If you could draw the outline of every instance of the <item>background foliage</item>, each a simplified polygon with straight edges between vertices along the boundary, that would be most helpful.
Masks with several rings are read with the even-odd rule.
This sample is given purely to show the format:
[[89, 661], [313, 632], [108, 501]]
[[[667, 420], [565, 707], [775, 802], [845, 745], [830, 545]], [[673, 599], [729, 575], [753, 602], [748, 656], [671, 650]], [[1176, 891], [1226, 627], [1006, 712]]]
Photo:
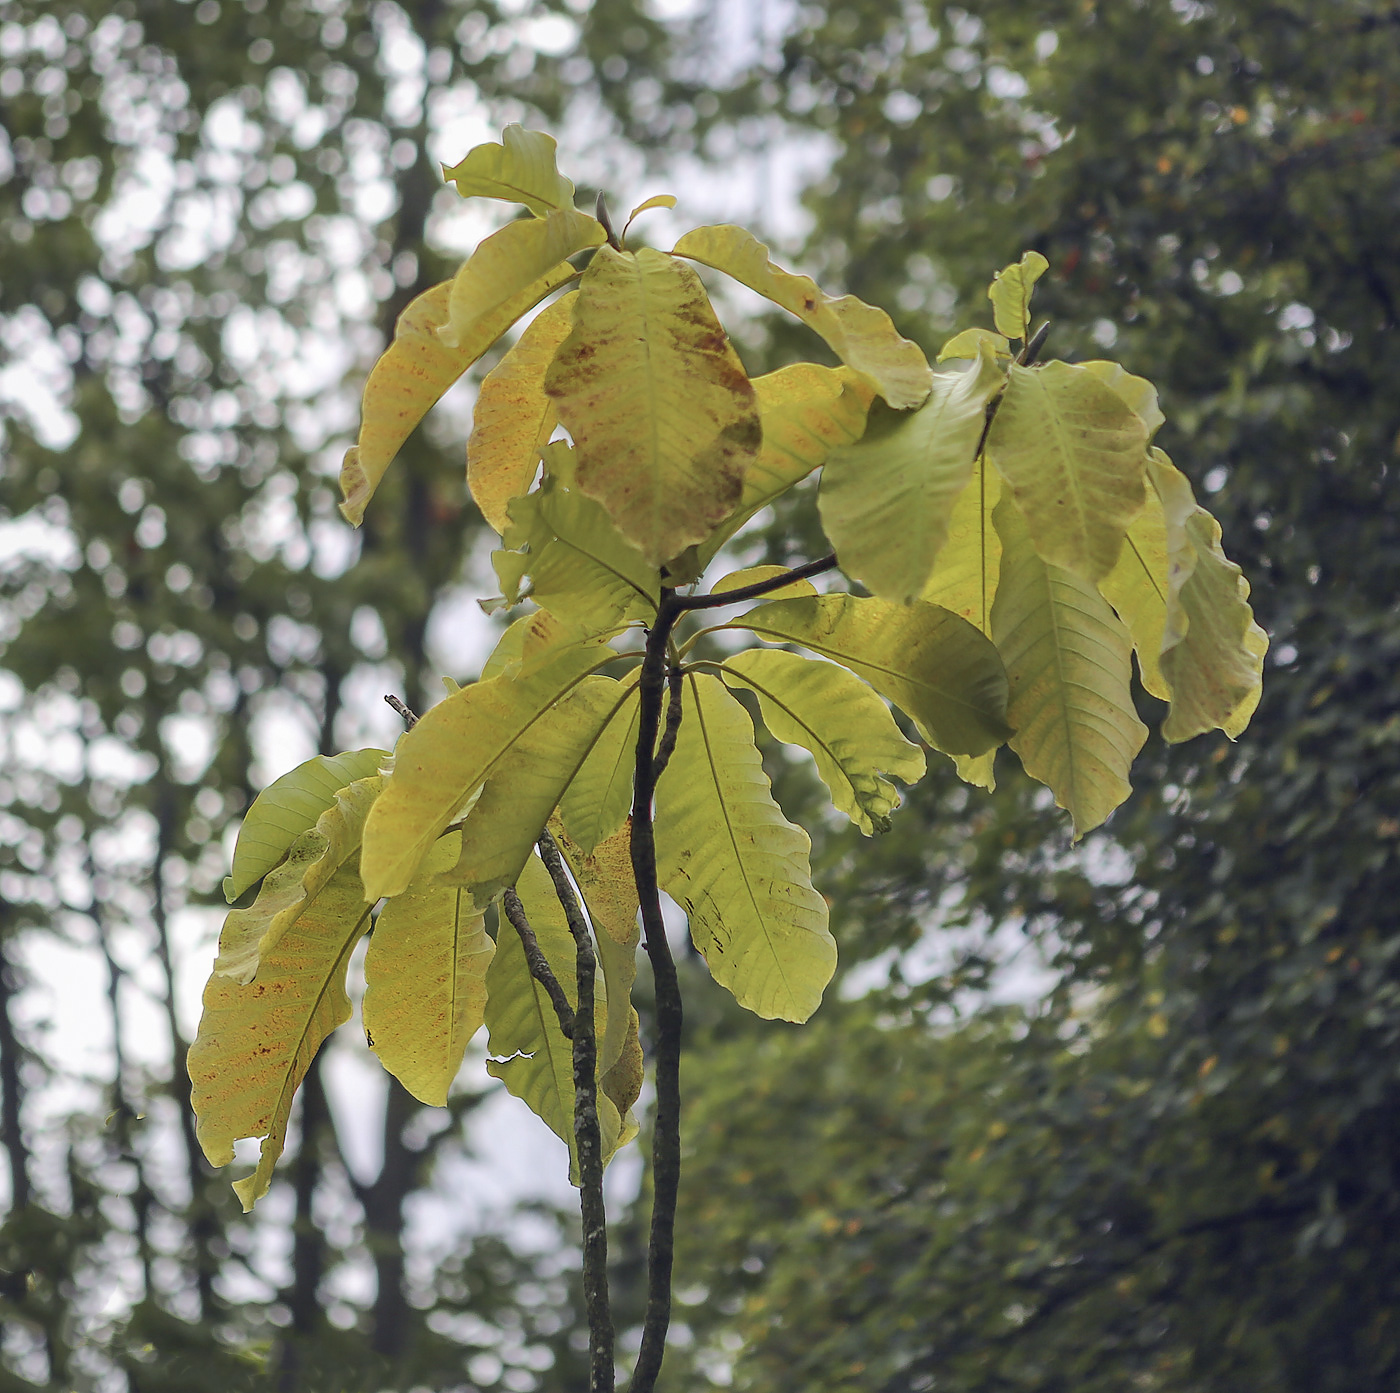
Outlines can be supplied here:
[[[188, 1127], [173, 977], [209, 952], [203, 904], [225, 869], [219, 833], [265, 776], [254, 743], [291, 728], [325, 750], [393, 736], [371, 711], [385, 689], [414, 702], [474, 528], [458, 470], [421, 431], [384, 487], [356, 565], [330, 489], [361, 374], [398, 307], [451, 269], [426, 156], [456, 87], [490, 114], [464, 145], [531, 107], [564, 130], [617, 130], [659, 165], [732, 171], [756, 148], [776, 187], [818, 166], [801, 266], [897, 312], [901, 329], [928, 345], [981, 308], [987, 270], [1034, 246], [1052, 262], [1037, 292], [1060, 357], [1114, 356], [1162, 388], [1166, 447], [1219, 517], [1274, 638], [1264, 702], [1245, 738], [1146, 748], [1138, 793], [1083, 850], [1008, 764], [992, 799], [931, 776], [875, 842], [833, 825], [813, 850], [847, 976], [804, 1034], [719, 1012], [696, 1022], [689, 1087], [689, 1335], [667, 1365], [671, 1385], [891, 1389], [1391, 1389], [1397, 1378], [1396, 846], [1400, 831], [1396, 666], [1395, 341], [1400, 23], [1377, 3], [856, 3], [774, 12], [713, 7], [663, 23], [614, 0], [584, 12], [458, 4], [11, 3], [0, 5], [0, 93], [8, 142], [0, 271], [5, 511], [24, 525], [6, 559], [0, 1093], [12, 1202], [1, 1236], [5, 1388], [224, 1388], [282, 1386], [454, 1386], [466, 1355], [473, 1387], [570, 1387], [580, 1378], [565, 1263], [488, 1235], [405, 1260], [405, 1214], [455, 1172], [461, 1129], [433, 1130], [403, 1093], [388, 1095], [378, 1178], [355, 1175], [316, 1080], [279, 1196], [295, 1236], [284, 1252], [205, 1176]], [[123, 1028], [74, 1069], [43, 1027], [45, 970], [94, 964]], [[746, 560], [802, 561], [819, 536], [809, 494], [751, 543]], [[800, 329], [758, 321], [740, 345], [751, 373], [813, 354]], [[780, 800], [804, 822], [815, 779], [771, 751]], [[53, 381], [66, 414], [40, 408]]]

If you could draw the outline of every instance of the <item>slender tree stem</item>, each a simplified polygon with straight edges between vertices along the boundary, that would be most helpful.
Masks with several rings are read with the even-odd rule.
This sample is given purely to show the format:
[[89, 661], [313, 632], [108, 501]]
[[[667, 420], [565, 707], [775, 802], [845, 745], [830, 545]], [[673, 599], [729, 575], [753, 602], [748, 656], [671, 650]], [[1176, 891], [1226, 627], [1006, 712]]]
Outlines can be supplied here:
[[603, 1159], [597, 1099], [597, 1048], [594, 1007], [596, 961], [590, 932], [553, 836], [546, 830], [538, 841], [538, 851], [551, 878], [576, 945], [576, 1004], [573, 1022], [572, 1055], [574, 1090], [574, 1132], [579, 1172], [584, 1294], [589, 1328], [590, 1368], [589, 1393], [611, 1393], [615, 1385], [614, 1329], [611, 1315], [607, 1267], [607, 1222], [603, 1191]]
[[555, 1011], [562, 1034], [572, 1041], [574, 1034], [574, 1013], [570, 1007], [562, 987], [549, 965], [525, 914], [523, 906], [515, 890], [509, 887], [503, 894], [503, 908], [506, 916], [520, 938], [531, 975], [542, 985]]
[[[671, 596], [670, 603], [678, 613], [715, 608], [760, 597], [794, 582], [832, 570], [839, 564], [835, 552], [793, 568], [777, 576], [742, 587], [717, 593], [689, 597]], [[663, 592], [663, 599], [670, 592]]]

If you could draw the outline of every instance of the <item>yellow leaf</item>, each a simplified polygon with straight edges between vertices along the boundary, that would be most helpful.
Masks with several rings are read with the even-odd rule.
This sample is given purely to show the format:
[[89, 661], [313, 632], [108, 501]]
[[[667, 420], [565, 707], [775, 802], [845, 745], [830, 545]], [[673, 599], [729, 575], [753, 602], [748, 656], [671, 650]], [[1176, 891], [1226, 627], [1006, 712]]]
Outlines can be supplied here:
[[1128, 528], [1125, 544], [1115, 568], [1101, 581], [1101, 591], [1127, 626], [1133, 641], [1140, 677], [1145, 689], [1162, 700], [1171, 700], [1171, 692], [1160, 666], [1167, 612], [1168, 566], [1166, 526], [1161, 501], [1151, 492], [1144, 509]]
[[549, 652], [539, 668], [504, 674], [466, 686], [428, 711], [398, 742], [394, 769], [366, 822], [361, 862], [366, 895], [372, 899], [401, 893], [411, 882], [429, 848], [520, 739], [561, 698], [616, 654], [604, 644], [591, 639], [566, 643]]
[[727, 539], [758, 512], [825, 462], [831, 450], [859, 439], [865, 425], [867, 411], [874, 394], [864, 378], [848, 369], [835, 369], [799, 362], [753, 380], [764, 438], [759, 453], [746, 470], [739, 504], [706, 541], [695, 547], [697, 577]]
[[467, 448], [467, 477], [471, 495], [489, 524], [503, 534], [508, 524], [507, 503], [528, 492], [539, 466], [541, 448], [555, 426], [554, 408], [543, 390], [544, 373], [570, 329], [575, 292], [570, 292], [543, 310], [523, 332], [519, 340], [484, 379], [475, 404], [472, 429]]
[[1164, 643], [1160, 666], [1171, 692], [1172, 705], [1162, 729], [1166, 740], [1179, 742], [1218, 727], [1234, 738], [1244, 729], [1259, 699], [1267, 637], [1255, 622], [1248, 600], [1250, 588], [1237, 565], [1227, 559], [1220, 547], [1221, 530], [1215, 519], [1196, 503], [1189, 483], [1161, 450], [1150, 451], [1148, 470], [1164, 509], [1170, 568]]
[[424, 862], [419, 875], [402, 894], [387, 901], [377, 918], [365, 960], [366, 989], [361, 1009], [367, 1040], [385, 1068], [418, 1100], [433, 1106], [444, 1106], [469, 1042], [483, 1023], [486, 997], [485, 973], [495, 949], [480, 912], [474, 910], [466, 890], [442, 884], [436, 877], [456, 863], [462, 834], [453, 832], [439, 840]]
[[657, 861], [661, 885], [688, 914], [692, 937], [717, 982], [731, 991], [738, 1003], [762, 1017], [804, 1021], [813, 1013], [835, 968], [836, 948], [828, 929], [826, 902], [811, 888], [808, 835], [785, 819], [772, 796], [748, 714], [715, 677], [692, 673], [686, 677], [686, 708], [677, 745], [658, 786], [656, 825]]
[[987, 437], [987, 455], [1008, 485], [1025, 518], [1032, 543], [1043, 560], [1095, 583], [1109, 573], [1117, 562], [1126, 529], [1145, 504], [1145, 424], [1113, 390], [1084, 368], [1054, 361], [1040, 368], [1011, 367], [1009, 383]]
[[587, 856], [622, 827], [631, 807], [640, 711], [635, 689], [640, 669], [635, 669], [622, 679], [619, 690], [627, 694], [627, 699], [614, 712], [560, 800], [560, 815], [567, 835], [583, 856]]
[[1005, 740], [1010, 732], [1005, 722], [1007, 688], [1002, 663], [989, 639], [950, 611], [919, 601], [904, 605], [873, 598], [834, 594], [764, 604], [724, 626], [748, 629], [771, 641], [796, 643], [848, 667], [915, 720], [930, 743], [947, 753], [979, 755]]
[[978, 359], [984, 345], [989, 346], [996, 358], [1010, 357], [1010, 346], [1005, 336], [980, 327], [975, 327], [961, 331], [945, 342], [935, 360], [940, 363], [952, 359]]
[[[498, 932], [497, 951], [487, 973], [488, 1072], [502, 1080], [512, 1094], [522, 1099], [569, 1147], [573, 1183], [578, 1184], [574, 1122], [574, 1089], [571, 1042], [560, 1031], [557, 1016], [541, 985], [531, 976], [518, 935], [506, 921]], [[537, 942], [573, 1009], [577, 1007], [576, 949], [547, 871], [537, 857], [529, 858], [516, 888]], [[604, 1161], [617, 1150], [623, 1126], [615, 1104], [600, 1090], [598, 1112]], [[606, 1035], [606, 1013], [601, 993], [595, 993], [595, 1031], [600, 1039]]]
[[867, 376], [890, 406], [900, 409], [916, 408], [928, 396], [931, 371], [920, 348], [897, 333], [887, 313], [852, 296], [829, 297], [808, 277], [787, 272], [771, 263], [767, 247], [744, 229], [730, 224], [695, 229], [681, 238], [673, 252], [723, 272], [799, 318], [823, 338], [844, 364]]
[[693, 271], [670, 256], [646, 248], [634, 254], [601, 247], [584, 274], [574, 312], [574, 326], [546, 375], [546, 389], [575, 444], [577, 490], [601, 502], [622, 534], [656, 567], [707, 535], [739, 501], [744, 471], [762, 440], [754, 392]]
[[763, 721], [776, 739], [808, 749], [836, 807], [868, 835], [889, 829], [889, 815], [900, 803], [899, 793], [883, 774], [889, 773], [912, 785], [925, 774], [925, 755], [902, 736], [886, 705], [873, 690], [844, 667], [773, 649], [750, 649], [724, 661], [721, 675], [728, 686], [745, 686], [758, 694]]
[[1143, 421], [1149, 440], [1166, 420], [1160, 408], [1156, 389], [1148, 380], [1128, 373], [1118, 362], [1091, 360], [1078, 365], [1108, 386]]
[[233, 1160], [235, 1139], [262, 1137], [261, 1153], [255, 1173], [234, 1185], [246, 1213], [267, 1190], [284, 1141], [294, 1095], [323, 1040], [352, 1014], [344, 985], [349, 959], [367, 924], [370, 912], [352, 868], [344, 867], [264, 958], [256, 981], [243, 985], [215, 971], [205, 989], [200, 1029], [187, 1057], [198, 1138], [209, 1163], [220, 1168]]
[[1007, 714], [1016, 731], [1009, 742], [1030, 775], [1050, 787], [1059, 805], [1070, 811], [1077, 837], [1101, 824], [1129, 794], [1128, 772], [1148, 733], [1135, 714], [1130, 687], [1130, 635], [1096, 587], [1070, 571], [1043, 562], [1032, 544], [1023, 517], [1010, 499], [1003, 499], [994, 518], [1003, 547], [1001, 576], [992, 613], [993, 635], [1005, 663], [1011, 690]]
[[676, 197], [667, 193], [650, 197], [632, 209], [623, 230], [623, 240], [632, 222], [641, 214], [647, 211], [658, 208], [675, 209], [677, 202]]
[[317, 755], [281, 776], [257, 795], [241, 824], [233, 856], [231, 872], [222, 885], [227, 901], [234, 901], [283, 859], [295, 838], [315, 825], [318, 818], [335, 803], [336, 794], [353, 781], [375, 775], [389, 753], [376, 749], [366, 749], [329, 756]]
[[331, 804], [317, 819], [314, 827], [300, 834], [292, 843], [285, 859], [267, 876], [252, 907], [231, 910], [224, 921], [214, 972], [247, 984], [261, 971], [261, 962], [283, 936], [314, 903], [343, 865], [357, 852], [367, 817], [385, 781], [376, 775], [356, 781], [337, 791]]
[[988, 297], [993, 302], [994, 318], [997, 331], [1006, 337], [1026, 340], [1029, 336], [1029, 309], [1034, 285], [1048, 268], [1049, 263], [1043, 255], [1034, 251], [1025, 252], [1020, 261], [998, 272], [988, 290]]
[[515, 122], [504, 128], [502, 142], [477, 145], [457, 165], [443, 168], [444, 180], [455, 183], [462, 197], [483, 196], [526, 205], [539, 218], [554, 210], [571, 210], [573, 205], [574, 184], [558, 173], [556, 165], [556, 140], [544, 133], [526, 130]]
[[1001, 495], [1001, 477], [980, 457], [974, 464], [970, 480], [955, 502], [948, 522], [948, 536], [920, 598], [926, 602], [941, 606], [965, 619], [985, 635], [991, 636], [991, 610], [1000, 572], [1001, 545], [991, 518]]
[[917, 411], [900, 413], [883, 406], [873, 409], [861, 440], [832, 452], [823, 469], [819, 499], [823, 527], [840, 557], [842, 569], [886, 600], [903, 601], [918, 597], [929, 581], [947, 536], [954, 504], [968, 485], [987, 423], [986, 406], [1007, 381], [991, 350], [984, 345], [974, 366], [969, 371], [934, 374], [929, 397]]
[[494, 327], [490, 341], [476, 348], [476, 357], [494, 342], [519, 316], [576, 273], [566, 259], [587, 248], [600, 245], [607, 237], [599, 222], [571, 209], [549, 213], [546, 218], [516, 220], [483, 240], [454, 276], [449, 294], [447, 323], [437, 332], [444, 343], [453, 347], [476, 347], [482, 336], [483, 326]]
[[349, 521], [358, 527], [368, 503], [401, 446], [429, 410], [490, 344], [449, 347], [438, 337], [437, 329], [447, 321], [451, 282], [443, 282], [420, 295], [407, 306], [397, 321], [394, 339], [372, 369], [364, 389], [361, 426], [357, 445], [347, 450], [339, 477], [344, 499], [340, 510]]
[[514, 883], [561, 797], [627, 692], [613, 678], [587, 677], [539, 717], [499, 758], [479, 797], [462, 824], [459, 862], [442, 872], [443, 881], [469, 890], [478, 908], [487, 906], [503, 888]]

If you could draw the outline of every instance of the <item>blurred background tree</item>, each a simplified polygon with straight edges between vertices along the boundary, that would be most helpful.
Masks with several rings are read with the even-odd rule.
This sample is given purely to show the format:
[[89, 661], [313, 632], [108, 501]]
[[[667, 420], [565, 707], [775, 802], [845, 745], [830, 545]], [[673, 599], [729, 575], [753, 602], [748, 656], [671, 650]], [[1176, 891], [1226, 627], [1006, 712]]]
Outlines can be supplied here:
[[[1400, 1377], [1397, 1086], [1400, 746], [1397, 510], [1390, 476], [1400, 431], [1393, 224], [1400, 205], [1400, 18], [1378, 0], [1079, 0], [670, 6], [433, 3], [0, 0], [0, 334], [4, 440], [0, 831], [0, 1127], [12, 1197], [0, 1240], [4, 1388], [573, 1388], [581, 1378], [569, 1262], [546, 1238], [562, 1220], [474, 1233], [465, 1156], [479, 1095], [465, 1090], [450, 1121], [391, 1091], [377, 1114], [376, 1174], [354, 1159], [348, 1113], [314, 1076], [296, 1149], [265, 1217], [246, 1221], [193, 1146], [182, 1063], [191, 993], [207, 966], [227, 827], [264, 779], [318, 749], [393, 741], [383, 691], [430, 702], [435, 671], [470, 675], [481, 631], [460, 598], [485, 540], [432, 423], [414, 438], [358, 538], [335, 517], [333, 475], [355, 418], [357, 383], [401, 307], [490, 226], [463, 219], [432, 165], [533, 112], [599, 184], [648, 162], [694, 200], [735, 184], [772, 207], [807, 181], [805, 243], [788, 227], [787, 259], [890, 309], [926, 347], [986, 312], [988, 273], [1033, 246], [1053, 264], [1037, 295], [1061, 356], [1116, 356], [1162, 388], [1166, 446], [1220, 517], [1274, 639], [1264, 701], [1245, 739], [1148, 748], [1137, 796], [1082, 847], [1007, 764], [993, 797], [931, 776], [881, 840], [821, 827], [815, 852], [844, 958], [841, 984], [803, 1032], [748, 1020], [693, 992], [684, 1328], [667, 1366], [673, 1388], [1392, 1390]], [[822, 551], [809, 496], [742, 541], [745, 559], [791, 561]], [[755, 319], [739, 337], [751, 371], [797, 358], [801, 328]], [[787, 810], [811, 826], [809, 771], [775, 749], [768, 760]], [[80, 1050], [55, 981], [108, 1005]], [[623, 1303], [635, 1242], [623, 1221]]]

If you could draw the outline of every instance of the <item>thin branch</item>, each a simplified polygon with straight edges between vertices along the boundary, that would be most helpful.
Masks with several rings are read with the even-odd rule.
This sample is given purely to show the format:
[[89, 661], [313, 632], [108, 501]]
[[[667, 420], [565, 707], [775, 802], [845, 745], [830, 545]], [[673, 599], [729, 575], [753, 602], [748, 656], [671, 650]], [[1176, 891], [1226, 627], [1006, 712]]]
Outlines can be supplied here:
[[[677, 613], [715, 608], [759, 597], [799, 580], [811, 577], [833, 569], [838, 565], [837, 554], [833, 553], [791, 569], [775, 577], [731, 590], [699, 596], [681, 597], [669, 592], [663, 592], [663, 607], [667, 602]], [[670, 625], [665, 625], [668, 635]]]
[[513, 888], [507, 888], [503, 896], [503, 907], [506, 917], [519, 935], [531, 974], [543, 987], [555, 1011], [562, 1034], [572, 1041], [574, 1034], [574, 1015], [562, 987], [539, 946], [534, 932], [529, 923], [518, 895]]
[[658, 782], [674, 751], [678, 738], [682, 714], [682, 692], [683, 670], [678, 664], [670, 668], [668, 679], [668, 693], [665, 725], [653, 765], [653, 782]]
[[607, 1268], [607, 1221], [603, 1190], [603, 1161], [597, 1097], [597, 1049], [594, 1008], [596, 958], [590, 932], [554, 837], [546, 829], [537, 845], [576, 944], [576, 995], [572, 1055], [574, 1090], [574, 1132], [579, 1173], [584, 1291], [589, 1331], [590, 1374], [589, 1393], [611, 1393], [615, 1385], [614, 1327], [611, 1315]]
[[[653, 1393], [664, 1355], [670, 1319], [675, 1217], [681, 1167], [679, 1066], [683, 1026], [683, 1003], [660, 904], [652, 810], [657, 772], [656, 750], [666, 672], [667, 645], [673, 624], [687, 606], [671, 590], [663, 589], [657, 619], [650, 631], [639, 680], [640, 704], [630, 851], [643, 925], [643, 942], [653, 970], [656, 1007], [655, 1077], [656, 1099], [652, 1149], [653, 1206], [648, 1249], [648, 1290], [640, 1350], [629, 1393]], [[716, 604], [730, 602], [733, 592], [715, 599]]]
[[386, 694], [383, 699], [404, 721], [406, 729], [412, 730], [420, 718], [399, 698], [393, 694]]

